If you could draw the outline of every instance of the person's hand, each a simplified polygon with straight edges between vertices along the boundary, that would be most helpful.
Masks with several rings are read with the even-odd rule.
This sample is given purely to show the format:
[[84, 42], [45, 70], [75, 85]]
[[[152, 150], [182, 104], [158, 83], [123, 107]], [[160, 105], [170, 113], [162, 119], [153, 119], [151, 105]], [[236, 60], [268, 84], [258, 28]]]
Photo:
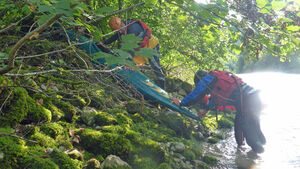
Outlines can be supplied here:
[[202, 118], [206, 116], [204, 115], [206, 115], [208, 111], [204, 109], [200, 109], [198, 112], [198, 117]]
[[181, 104], [179, 100], [173, 97], [172, 96], [171, 101], [177, 105], [177, 106], [181, 106], [179, 105]]

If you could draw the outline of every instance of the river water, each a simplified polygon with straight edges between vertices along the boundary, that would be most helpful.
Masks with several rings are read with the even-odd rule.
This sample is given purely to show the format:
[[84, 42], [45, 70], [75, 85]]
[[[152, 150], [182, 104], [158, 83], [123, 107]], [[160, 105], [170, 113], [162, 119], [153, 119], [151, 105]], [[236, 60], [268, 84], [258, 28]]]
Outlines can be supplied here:
[[260, 96], [265, 107], [261, 115], [261, 128], [267, 139], [267, 143], [265, 146], [265, 153], [257, 154], [252, 151], [250, 147], [246, 146], [238, 149], [235, 142], [233, 130], [226, 132], [226, 138], [215, 145], [207, 147], [207, 151], [211, 151], [219, 158], [221, 165], [214, 168], [243, 169], [285, 169], [300, 168], [300, 88], [300, 75], [277, 73], [253, 73], [251, 74], [240, 74], [244, 81], [257, 89], [261, 90]]

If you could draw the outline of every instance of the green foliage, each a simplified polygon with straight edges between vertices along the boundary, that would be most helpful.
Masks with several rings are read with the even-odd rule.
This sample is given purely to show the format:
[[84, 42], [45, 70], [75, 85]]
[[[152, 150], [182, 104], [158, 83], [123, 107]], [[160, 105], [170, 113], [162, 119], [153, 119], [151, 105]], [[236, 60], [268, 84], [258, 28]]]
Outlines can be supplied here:
[[208, 164], [211, 165], [216, 165], [218, 161], [217, 158], [214, 157], [209, 155], [205, 155], [203, 158], [203, 161]]

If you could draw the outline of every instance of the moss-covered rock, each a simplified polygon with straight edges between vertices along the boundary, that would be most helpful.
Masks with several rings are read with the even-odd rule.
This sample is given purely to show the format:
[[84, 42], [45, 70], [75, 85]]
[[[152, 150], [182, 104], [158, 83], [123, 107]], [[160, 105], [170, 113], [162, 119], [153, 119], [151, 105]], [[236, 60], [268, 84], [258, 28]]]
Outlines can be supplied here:
[[46, 122], [50, 122], [52, 118], [52, 114], [51, 111], [42, 106], [35, 100], [30, 97], [27, 98], [28, 108], [28, 114], [26, 118], [26, 121], [29, 122], [37, 123]]
[[78, 169], [80, 168], [75, 161], [72, 160], [68, 155], [61, 151], [57, 149], [54, 149], [50, 154], [50, 155], [52, 159], [52, 161], [53, 161], [60, 167], [58, 168], [69, 169]]
[[50, 147], [54, 148], [56, 145], [56, 141], [52, 138], [51, 137], [40, 132], [37, 132], [31, 136], [30, 137], [31, 140], [33, 140], [37, 141], [39, 145], [46, 147]]
[[195, 154], [192, 150], [186, 149], [183, 154], [184, 158], [185, 156], [187, 160], [191, 161], [196, 159], [196, 155]]
[[140, 102], [135, 100], [130, 100], [125, 106], [128, 113], [132, 114], [140, 112], [142, 108], [141, 106], [142, 106]]
[[[28, 95], [27, 91], [23, 88], [18, 87], [14, 88], [12, 93], [10, 94], [12, 95], [7, 95], [3, 97], [1, 93], [1, 97], [4, 104], [5, 103], [3, 108], [2, 111], [5, 114], [1, 116], [0, 117], [1, 122], [0, 126], [11, 125], [15, 125], [18, 123], [19, 123], [24, 120], [24, 119], [27, 115], [29, 108], [28, 110], [28, 105], [27, 101], [31, 98]], [[6, 103], [4, 100], [7, 98]], [[1, 92], [4, 93], [4, 91]]]
[[54, 139], [59, 135], [63, 133], [63, 128], [60, 124], [56, 123], [47, 123], [43, 124], [40, 128], [40, 131], [44, 132], [47, 135], [53, 138]]
[[124, 136], [113, 133], [105, 133], [90, 129], [84, 129], [78, 133], [80, 137], [81, 141], [80, 142], [83, 148], [95, 154], [101, 154], [105, 156], [112, 154], [118, 155], [124, 159], [128, 157], [129, 152], [131, 151], [132, 147], [129, 140], [124, 137]]
[[100, 165], [101, 166], [99, 161], [97, 159], [93, 158], [91, 158], [91, 159], [87, 161], [86, 166], [85, 165], [84, 169], [100, 169]]
[[180, 116], [176, 114], [172, 113], [169, 114], [161, 113], [158, 117], [162, 124], [175, 131], [175, 132], [178, 136], [183, 137], [188, 139], [191, 138], [192, 132], [191, 126], [190, 125], [188, 121], [186, 121]]
[[217, 158], [209, 155], [204, 155], [202, 159], [204, 162], [212, 166], [217, 164], [218, 160]]
[[[20, 159], [21, 159], [25, 156], [26, 156], [27, 151], [28, 151], [24, 141], [14, 137], [8, 136], [0, 136], [0, 153], [2, 157], [1, 159], [0, 157], [0, 168], [11, 169], [22, 167], [18, 165], [19, 158]], [[0, 128], [0, 133], [2, 133], [14, 135], [11, 128]]]
[[59, 169], [59, 166], [52, 161], [51, 158], [41, 158], [37, 156], [27, 155], [29, 156], [27, 156], [23, 159], [22, 160], [21, 164], [23, 165], [21, 166], [26, 166], [27, 168], [34, 169]]
[[95, 117], [95, 124], [98, 125], [102, 126], [116, 124], [117, 122], [117, 121], [114, 116], [106, 112], [100, 111], [98, 112], [96, 112]]
[[77, 112], [74, 106], [67, 102], [61, 101], [55, 101], [55, 103], [54, 103], [64, 114], [64, 119], [69, 122], [74, 122], [76, 120], [75, 117], [75, 116]]

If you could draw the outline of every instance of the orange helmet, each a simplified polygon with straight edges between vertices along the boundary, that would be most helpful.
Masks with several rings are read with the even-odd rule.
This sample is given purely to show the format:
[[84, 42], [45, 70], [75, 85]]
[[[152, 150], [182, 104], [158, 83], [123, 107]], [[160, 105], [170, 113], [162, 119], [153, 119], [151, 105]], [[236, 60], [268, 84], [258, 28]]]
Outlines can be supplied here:
[[110, 18], [112, 19], [109, 20], [109, 26], [110, 26], [112, 30], [116, 30], [120, 28], [121, 26], [122, 21], [121, 20], [119, 17], [114, 16]]

